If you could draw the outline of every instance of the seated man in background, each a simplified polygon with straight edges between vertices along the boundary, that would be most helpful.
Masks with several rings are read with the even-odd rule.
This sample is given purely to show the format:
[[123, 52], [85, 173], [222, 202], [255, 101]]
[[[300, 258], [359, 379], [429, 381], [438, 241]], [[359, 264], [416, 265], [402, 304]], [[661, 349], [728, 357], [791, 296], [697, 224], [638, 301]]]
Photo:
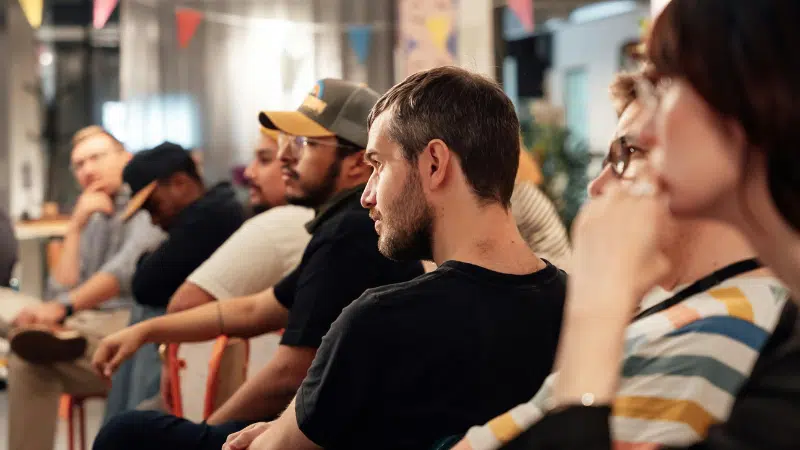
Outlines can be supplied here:
[[[286, 204], [286, 190], [278, 157], [277, 132], [262, 127], [260, 140], [253, 159], [244, 172], [249, 186], [250, 205], [255, 210], [264, 211], [246, 222], [235, 233], [183, 282], [172, 297], [167, 308], [167, 313], [175, 313], [215, 301], [256, 294], [268, 289], [273, 286], [296, 267], [311, 236], [303, 225], [313, 218], [313, 209]], [[139, 405], [139, 409], [163, 409], [171, 406], [169, 371], [165, 364], [161, 372], [161, 396], [146, 405]]]
[[278, 132], [261, 127], [260, 140], [253, 159], [244, 172], [248, 185], [250, 206], [260, 213], [249, 220], [206, 261], [189, 276], [172, 297], [167, 308], [168, 313], [177, 312], [217, 300], [254, 294], [271, 287], [297, 266], [303, 251], [311, 236], [302, 225], [313, 219], [313, 210], [305, 207], [286, 204], [286, 190], [278, 157]]
[[323, 337], [343, 309], [367, 289], [409, 280], [423, 273], [419, 261], [397, 262], [387, 259], [378, 252], [376, 228], [358, 201], [373, 169], [364, 162], [364, 149], [367, 144], [367, 117], [379, 96], [369, 88], [341, 80], [326, 79], [318, 82], [297, 111], [261, 113], [260, 120], [264, 127], [280, 130], [279, 153], [288, 203], [315, 208], [315, 218], [305, 226], [312, 236], [298, 267], [271, 289], [255, 295], [209, 304], [149, 321], [111, 336], [102, 343], [94, 358], [96, 368], [107, 376], [140, 345], [152, 342], [187, 342], [207, 340], [222, 334], [247, 338], [285, 328], [280, 345], [270, 361], [256, 376], [250, 379], [204, 423], [198, 424], [174, 416], [152, 411], [135, 411], [120, 415], [102, 428], [94, 443], [94, 450], [220, 449], [228, 435], [256, 421], [274, 418], [288, 405], [306, 374]]
[[[98, 341], [103, 337], [125, 327], [129, 323], [132, 301], [131, 282], [137, 261], [143, 253], [157, 245], [163, 238], [163, 234], [151, 224], [147, 213], [143, 211], [134, 215], [126, 222], [119, 218], [130, 196], [129, 188], [123, 184], [122, 171], [131, 156], [115, 138], [99, 127], [93, 126], [79, 131], [74, 137], [71, 158], [72, 170], [83, 191], [71, 215], [60, 258], [51, 275], [50, 286], [56, 286], [54, 300], [23, 309], [13, 322], [12, 353], [9, 362], [9, 450], [50, 450], [54, 445], [59, 397], [61, 393], [80, 394], [102, 394], [108, 391], [108, 385], [91, 370], [89, 360]], [[51, 333], [50, 328], [58, 327], [63, 323], [68, 332]]]
[[255, 428], [229, 438], [226, 449], [429, 449], [441, 438], [460, 430], [476, 417], [489, 418], [515, 404], [520, 395], [535, 394], [553, 366], [559, 335], [566, 288], [566, 273], [538, 258], [522, 238], [509, 208], [519, 161], [519, 123], [512, 103], [495, 82], [455, 67], [443, 67], [413, 74], [384, 95], [373, 108], [366, 159], [375, 168], [361, 200], [375, 222], [380, 253], [397, 260], [434, 260], [439, 269], [409, 282], [369, 290], [345, 309], [326, 335], [304, 381], [290, 407], [264, 431]]
[[[710, 221], [673, 219], [661, 245], [669, 259], [672, 270], [640, 304], [640, 313], [654, 307], [653, 314], [641, 317], [629, 326], [620, 384], [613, 404], [612, 433], [616, 448], [656, 449], [662, 446], [680, 446], [693, 444], [703, 439], [711, 425], [727, 420], [737, 394], [751, 374], [757, 358], [777, 326], [785, 308], [795, 308], [777, 279], [767, 269], [750, 270], [727, 279], [716, 273], [713, 278], [721, 282], [717, 286], [707, 277], [705, 286], [670, 308], [662, 309], [672, 294], [725, 267], [754, 257], [755, 253], [739, 233], [727, 225]], [[589, 186], [590, 197], [600, 196], [611, 179], [634, 180], [653, 143], [640, 140], [637, 119], [642, 107], [637, 98], [635, 88], [639, 75], [619, 75], [610, 89], [620, 118], [616, 134], [602, 171]], [[465, 450], [522, 449], [535, 448], [535, 427], [526, 432], [541, 416], [550, 399], [554, 374], [530, 402], [520, 405], [483, 426], [471, 429], [464, 440], [454, 448]]]
[[[168, 237], [160, 246], [140, 259], [131, 284], [136, 302], [144, 307], [145, 314], [130, 323], [135, 324], [163, 314], [172, 296], [188, 276], [216, 251], [244, 222], [244, 212], [228, 182], [207, 190], [188, 151], [175, 144], [164, 143], [152, 149], [137, 153], [124, 169], [123, 178], [131, 188], [133, 195], [124, 216], [130, 216], [140, 209], [146, 210], [150, 215], [152, 222], [167, 232]], [[106, 413], [106, 421], [118, 413], [136, 408], [140, 403], [155, 396], [159, 391], [160, 358], [155, 346], [148, 346], [130, 362], [131, 366], [119, 372], [114, 379]]]

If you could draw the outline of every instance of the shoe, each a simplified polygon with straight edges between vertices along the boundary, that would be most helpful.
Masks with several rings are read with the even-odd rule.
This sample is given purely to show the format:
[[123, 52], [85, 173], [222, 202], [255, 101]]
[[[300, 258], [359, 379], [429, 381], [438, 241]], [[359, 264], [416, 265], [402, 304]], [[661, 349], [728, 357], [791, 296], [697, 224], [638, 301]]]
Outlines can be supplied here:
[[75, 361], [84, 355], [87, 347], [87, 339], [74, 330], [66, 330], [56, 331], [39, 328], [25, 328], [12, 333], [10, 340], [10, 346], [13, 353], [28, 362], [35, 364], [48, 364]]

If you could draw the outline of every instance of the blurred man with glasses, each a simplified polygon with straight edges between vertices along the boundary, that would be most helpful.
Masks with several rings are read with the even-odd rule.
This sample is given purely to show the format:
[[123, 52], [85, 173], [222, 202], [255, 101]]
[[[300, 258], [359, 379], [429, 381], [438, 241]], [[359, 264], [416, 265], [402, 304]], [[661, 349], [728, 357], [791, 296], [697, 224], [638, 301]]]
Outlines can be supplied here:
[[12, 353], [9, 362], [9, 450], [44, 450], [53, 448], [56, 428], [58, 399], [61, 393], [80, 394], [106, 394], [109, 385], [91, 370], [89, 360], [94, 345], [102, 338], [128, 325], [134, 303], [131, 290], [132, 279], [140, 256], [159, 244], [164, 234], [152, 225], [146, 212], [140, 211], [126, 222], [119, 218], [129, 200], [129, 190], [122, 180], [123, 169], [131, 157], [120, 142], [100, 127], [93, 126], [79, 131], [74, 137], [70, 164], [82, 191], [70, 218], [61, 253], [48, 281], [47, 302], [23, 309], [2, 332], [10, 335]]
[[121, 414], [102, 428], [95, 441], [94, 450], [157, 449], [190, 448], [197, 450], [220, 449], [229, 435], [255, 422], [276, 418], [289, 404], [306, 375], [324, 336], [341, 311], [367, 289], [409, 280], [423, 273], [420, 261], [398, 262], [389, 260], [378, 252], [378, 237], [368, 211], [360, 206], [360, 198], [373, 169], [363, 159], [367, 142], [368, 114], [380, 96], [369, 88], [342, 80], [325, 79], [318, 82], [296, 111], [264, 112], [259, 117], [262, 127], [279, 131], [278, 150], [288, 203], [313, 208], [316, 216], [304, 226], [312, 236], [298, 267], [273, 287], [255, 296], [237, 298], [205, 305], [155, 319], [130, 330], [136, 338], [120, 336], [109, 338], [94, 358], [94, 364], [101, 373], [111, 373], [131, 351], [131, 344], [204, 341], [220, 335], [247, 338], [284, 329], [280, 345], [266, 366], [239, 388], [206, 422], [199, 424], [167, 414], [151, 411], [137, 411]]

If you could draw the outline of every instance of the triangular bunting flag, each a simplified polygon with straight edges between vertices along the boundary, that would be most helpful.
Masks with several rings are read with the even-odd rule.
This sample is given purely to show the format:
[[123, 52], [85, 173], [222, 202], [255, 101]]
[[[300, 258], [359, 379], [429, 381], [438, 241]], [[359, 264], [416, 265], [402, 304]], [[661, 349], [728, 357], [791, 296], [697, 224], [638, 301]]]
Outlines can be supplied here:
[[435, 46], [441, 51], [446, 52], [447, 50], [447, 40], [451, 30], [452, 22], [450, 17], [445, 15], [439, 15], [426, 18], [425, 24], [428, 31]]
[[534, 19], [533, 0], [508, 0], [508, 6], [515, 14], [522, 24], [526, 31], [530, 32], [534, 32]]
[[447, 40], [447, 47], [448, 51], [453, 58], [457, 58], [458, 54], [458, 34], [455, 30], [451, 32]]
[[119, 0], [94, 0], [93, 11], [93, 26], [97, 29], [102, 29], [110, 17], [117, 5]]
[[186, 48], [191, 41], [199, 25], [203, 21], [204, 14], [200, 11], [188, 8], [177, 8], [176, 13], [177, 35], [180, 48]]
[[37, 29], [41, 26], [42, 22], [43, 6], [43, 0], [20, 0], [20, 4], [26, 18], [29, 23], [33, 28]]
[[359, 64], [365, 64], [369, 56], [373, 25], [350, 25], [348, 28], [348, 34], [350, 45], [357, 57]]

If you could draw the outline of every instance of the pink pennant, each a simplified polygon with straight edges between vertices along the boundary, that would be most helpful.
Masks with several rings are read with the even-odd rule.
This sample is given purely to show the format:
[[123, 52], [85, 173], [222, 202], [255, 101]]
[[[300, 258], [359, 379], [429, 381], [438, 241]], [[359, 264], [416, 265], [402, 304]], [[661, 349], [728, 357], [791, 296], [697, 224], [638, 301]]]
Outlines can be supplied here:
[[116, 7], [119, 0], [94, 0], [93, 11], [93, 25], [95, 29], [102, 29], [105, 25]]
[[533, 0], [508, 0], [508, 6], [514, 13], [528, 32], [533, 32], [535, 27], [534, 22]]

